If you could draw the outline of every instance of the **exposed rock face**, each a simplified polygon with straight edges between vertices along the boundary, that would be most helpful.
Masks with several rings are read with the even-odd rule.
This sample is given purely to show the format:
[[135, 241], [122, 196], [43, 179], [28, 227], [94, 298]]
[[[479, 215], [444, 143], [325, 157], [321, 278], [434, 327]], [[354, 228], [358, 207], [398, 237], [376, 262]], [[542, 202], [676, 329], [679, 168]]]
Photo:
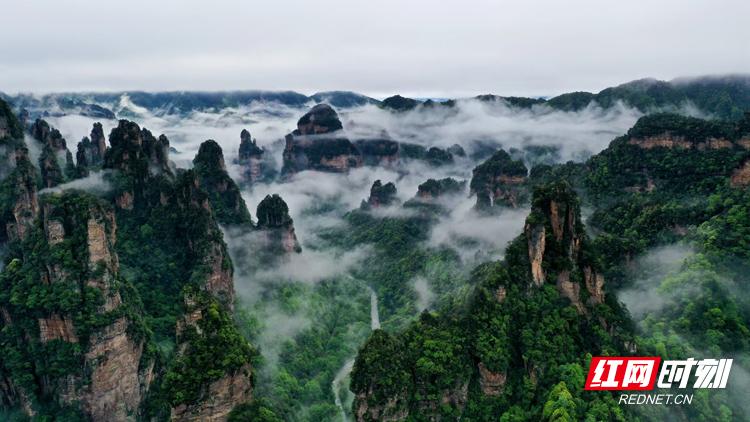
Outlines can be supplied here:
[[116, 186], [117, 195], [116, 202], [119, 208], [131, 210], [135, 204], [142, 200], [148, 180], [153, 176], [158, 176], [172, 179], [174, 175], [168, 159], [169, 143], [168, 139], [162, 134], [157, 140], [146, 128], [142, 130], [136, 123], [125, 120], [120, 120], [117, 127], [112, 129], [109, 139], [110, 147], [105, 154], [103, 168], [117, 170], [127, 177], [121, 186]]
[[229, 225], [251, 224], [251, 217], [237, 185], [227, 173], [222, 149], [214, 140], [207, 140], [201, 144], [198, 153], [193, 161], [195, 172], [198, 178], [199, 184], [208, 194], [212, 209], [219, 223]]
[[90, 169], [98, 167], [102, 165], [104, 160], [104, 156], [106, 152], [106, 142], [101, 123], [96, 122], [93, 126], [90, 137], [85, 137], [78, 143], [77, 148], [76, 158], [79, 175], [83, 176], [87, 175]]
[[87, 223], [87, 241], [89, 253], [89, 268], [99, 268], [98, 275], [89, 279], [86, 284], [97, 289], [102, 292], [105, 302], [101, 310], [105, 312], [113, 310], [121, 304], [120, 292], [111, 288], [119, 271], [118, 257], [114, 252], [116, 237], [116, 225], [113, 211], [101, 214], [92, 214]]
[[425, 202], [433, 202], [444, 195], [459, 194], [465, 190], [466, 182], [464, 181], [458, 181], [452, 178], [438, 179], [440, 180], [430, 179], [418, 186], [418, 191], [415, 199]]
[[[594, 269], [594, 264], [586, 261], [581, 251], [583, 243], [588, 240], [580, 222], [580, 212], [577, 198], [567, 183], [561, 183], [546, 187], [535, 194], [532, 212], [525, 225], [524, 233], [528, 247], [528, 256], [533, 285], [539, 287], [548, 281], [554, 281], [561, 295], [569, 299], [580, 313], [587, 313], [586, 305], [604, 303], [604, 277]], [[587, 291], [589, 298], [588, 303], [583, 303], [581, 296], [582, 288]], [[556, 276], [550, 279], [550, 273]], [[565, 265], [560, 263], [570, 263]]]
[[23, 138], [23, 129], [24, 125], [17, 119], [8, 103], [1, 99], [0, 100], [0, 140], [9, 139], [14, 139], [19, 140]]
[[243, 176], [246, 181], [251, 184], [256, 182], [262, 178], [263, 172], [263, 158], [264, 150], [258, 146], [256, 141], [247, 130], [243, 129], [240, 136], [241, 140], [238, 160], [243, 169]]
[[[118, 277], [118, 259], [114, 250], [115, 234], [114, 214], [111, 207], [97, 199], [84, 194], [72, 193], [45, 197], [36, 223], [31, 229], [37, 232], [31, 239], [31, 250], [25, 252], [23, 265], [17, 258], [14, 265], [21, 265], [26, 274], [34, 274], [39, 284], [54, 284], [68, 290], [68, 304], [42, 318], [37, 318], [38, 332], [27, 332], [21, 336], [26, 342], [48, 343], [54, 341], [79, 344], [80, 350], [68, 358], [80, 359], [80, 365], [61, 375], [46, 373], [33, 374], [37, 386], [29, 391], [17, 391], [17, 400], [31, 416], [35, 411], [24, 396], [51, 397], [57, 404], [78, 407], [91, 421], [134, 420], [139, 413], [144, 393], [151, 378], [145, 378], [154, 362], [141, 359], [144, 340], [135, 322], [126, 313], [117, 315], [123, 305], [119, 290], [122, 282]], [[83, 303], [91, 297], [86, 287], [94, 289], [104, 300], [99, 308], [79, 308], [72, 311], [63, 310], [75, 303]], [[105, 324], [99, 325], [88, 322], [99, 319]], [[72, 255], [81, 259], [69, 261]], [[34, 253], [44, 256], [40, 259]]]
[[75, 333], [72, 320], [68, 318], [63, 318], [58, 314], [53, 314], [48, 318], [38, 318], [40, 341], [43, 343], [53, 340], [59, 339], [71, 343], [78, 343], [78, 338]]
[[387, 167], [395, 165], [399, 160], [399, 143], [390, 139], [385, 132], [381, 138], [359, 139], [353, 143], [361, 153], [364, 165], [373, 166], [382, 166]]
[[171, 417], [172, 421], [191, 422], [213, 422], [226, 421], [229, 414], [236, 404], [249, 402], [252, 398], [251, 365], [247, 364], [238, 370], [211, 383], [207, 389], [206, 399], [196, 404], [189, 405], [181, 404], [171, 410]]
[[333, 108], [326, 104], [319, 104], [314, 106], [311, 110], [299, 119], [297, 126], [297, 133], [294, 135], [307, 135], [331, 133], [343, 129], [342, 123], [339, 119], [337, 114]]
[[544, 258], [546, 236], [545, 227], [541, 226], [531, 227], [530, 225], [525, 228], [528, 246], [528, 252], [531, 265], [531, 271], [533, 283], [537, 286], [543, 285], [545, 281], [545, 275], [542, 266], [543, 256]]
[[87, 368], [91, 371], [90, 385], [80, 393], [80, 397], [70, 397], [81, 401], [83, 409], [89, 414], [94, 421], [124, 420], [133, 420], [139, 409], [142, 400], [141, 391], [141, 377], [140, 358], [142, 353], [143, 343], [135, 341], [128, 336], [129, 321], [125, 318], [120, 318], [91, 337], [88, 350], [85, 355]]
[[[232, 350], [219, 349], [213, 350], [216, 361], [209, 367], [200, 369], [219, 373], [203, 383], [200, 387], [195, 400], [190, 400], [174, 405], [170, 410], [171, 420], [196, 422], [201, 421], [225, 421], [233, 408], [237, 405], [251, 400], [253, 387], [252, 378], [252, 368], [247, 355], [244, 365], [234, 364], [230, 368], [224, 367], [223, 359], [236, 361], [239, 356], [223, 357], [222, 353], [240, 354], [248, 351], [249, 345], [245, 344], [246, 349]], [[185, 301], [186, 312], [177, 323], [178, 353], [182, 358], [196, 352], [195, 347], [206, 342], [223, 341], [220, 337], [231, 335], [232, 327], [220, 324], [232, 324], [231, 316], [204, 297], [193, 297], [186, 294]], [[206, 353], [205, 348], [197, 353]]]
[[52, 128], [47, 122], [41, 119], [37, 119], [30, 129], [31, 134], [39, 143], [42, 149], [39, 159], [39, 165], [41, 172], [43, 185], [46, 187], [53, 187], [64, 182], [69, 178], [73, 177], [75, 172], [75, 168], [72, 155], [67, 148], [65, 140], [57, 129]]
[[[633, 336], [614, 334], [617, 330], [594, 311], [613, 310], [605, 301], [604, 278], [597, 272], [595, 251], [589, 248], [584, 228], [580, 220], [578, 198], [566, 181], [537, 186], [534, 190], [531, 213], [526, 221], [524, 233], [509, 244], [504, 261], [482, 264], [474, 272], [487, 274], [479, 279], [464, 317], [423, 313], [420, 318], [400, 334], [393, 335], [376, 330], [359, 351], [351, 376], [351, 388], [355, 395], [353, 411], [357, 421], [395, 420], [488, 420], [502, 414], [504, 409], [492, 414], [476, 412], [486, 403], [496, 403], [506, 409], [512, 405], [515, 394], [538, 388], [546, 389], [549, 376], [558, 377], [560, 351], [550, 348], [551, 338], [564, 338], [566, 351], [575, 356], [613, 344], [624, 345]], [[434, 365], [436, 353], [450, 362], [451, 381], [435, 383], [434, 372], [422, 373], [423, 364]], [[567, 319], [564, 324], [552, 326], [549, 322], [556, 319]], [[613, 338], [602, 338], [605, 331]]]
[[732, 173], [731, 177], [730, 182], [733, 187], [742, 187], [750, 185], [750, 160], [746, 160], [743, 164]]
[[[212, 218], [198, 218], [199, 225], [192, 228], [197, 233], [196, 237], [188, 240], [187, 249], [200, 259], [194, 271], [204, 273], [205, 277], [204, 282], [200, 287], [216, 298], [228, 309], [233, 310], [235, 294], [233, 284], [233, 269], [230, 258], [222, 238], [221, 232]], [[200, 186], [196, 171], [192, 170], [182, 173], [176, 183], [173, 195], [164, 199], [168, 207], [175, 207], [182, 210], [186, 215], [212, 215], [212, 209], [209, 196]]]
[[15, 151], [15, 159], [16, 167], [3, 183], [7, 183], [12, 191], [15, 202], [11, 210], [12, 219], [5, 222], [5, 229], [8, 239], [13, 240], [24, 240], [30, 227], [39, 213], [39, 207], [37, 195], [36, 178], [36, 172], [28, 157], [28, 150], [22, 148]]
[[709, 138], [699, 142], [688, 140], [685, 136], [673, 135], [668, 132], [659, 135], [640, 138], [632, 138], [628, 141], [630, 145], [635, 145], [643, 149], [663, 148], [674, 149], [688, 149], [707, 150], [726, 149], [733, 148], [735, 144], [731, 141], [723, 138]]
[[377, 208], [391, 205], [397, 201], [396, 193], [397, 193], [396, 187], [391, 181], [384, 185], [382, 184], [381, 180], [376, 180], [371, 187], [370, 195], [366, 203], [363, 204], [363, 208]]
[[492, 396], [500, 395], [503, 391], [507, 378], [507, 374], [500, 372], [493, 372], [486, 368], [487, 367], [481, 361], [478, 365], [480, 388], [485, 395]]
[[163, 134], [157, 139], [146, 129], [141, 129], [136, 123], [125, 120], [120, 120], [117, 127], [112, 129], [109, 139], [111, 148], [105, 153], [104, 164], [105, 168], [117, 169], [137, 178], [142, 179], [150, 175], [163, 174], [172, 176], [172, 171], [168, 161], [169, 141]]
[[470, 188], [472, 194], [476, 194], [477, 198], [476, 209], [485, 211], [497, 206], [518, 207], [526, 195], [525, 187], [526, 183], [527, 169], [521, 160], [513, 160], [509, 154], [503, 150], [499, 150], [485, 162], [474, 168]]
[[405, 420], [409, 414], [408, 409], [403, 405], [407, 398], [398, 396], [390, 398], [383, 404], [376, 406], [369, 405], [367, 397], [372, 395], [374, 391], [370, 390], [367, 394], [363, 393], [356, 394], [355, 401], [356, 406], [354, 411], [357, 422], [376, 421], [385, 421], [392, 422]]
[[266, 250], [273, 254], [278, 254], [282, 255], [294, 252], [299, 253], [301, 249], [294, 230], [293, 221], [289, 214], [288, 206], [279, 195], [275, 194], [266, 196], [258, 206], [256, 215], [258, 220], [257, 227], [265, 236], [266, 242]]
[[282, 174], [289, 175], [306, 170], [313, 170], [338, 173], [347, 172], [351, 168], [363, 166], [363, 160], [361, 154], [348, 138], [341, 133], [342, 125], [335, 111], [326, 104], [319, 104], [314, 107], [298, 121], [297, 129], [285, 137], [286, 145], [283, 155], [284, 163]]
[[451, 149], [459, 154], [466, 154], [460, 146], [456, 149], [457, 144], [447, 149], [442, 149], [434, 146], [427, 148], [419, 144], [407, 143], [399, 143], [399, 155], [401, 159], [421, 160], [434, 167], [450, 164], [454, 162], [454, 154], [449, 150]]

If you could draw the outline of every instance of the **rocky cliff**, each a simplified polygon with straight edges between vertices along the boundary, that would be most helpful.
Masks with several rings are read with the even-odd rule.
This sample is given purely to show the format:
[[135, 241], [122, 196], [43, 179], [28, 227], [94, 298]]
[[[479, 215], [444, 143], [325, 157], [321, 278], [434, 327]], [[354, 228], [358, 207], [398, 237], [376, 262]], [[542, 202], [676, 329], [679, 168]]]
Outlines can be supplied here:
[[99, 167], [103, 164], [107, 146], [105, 137], [101, 123], [96, 122], [93, 127], [89, 137], [85, 137], [77, 144], [76, 163], [79, 176], [84, 176], [88, 175], [89, 171]]
[[389, 167], [398, 163], [400, 157], [399, 150], [399, 143], [389, 137], [387, 133], [383, 133], [381, 137], [376, 138], [358, 139], [354, 141], [354, 145], [359, 151], [362, 156], [364, 165], [375, 166]]
[[[242, 337], [231, 319], [234, 303], [233, 268], [217, 221], [236, 216], [252, 230], [250, 218], [236, 185], [226, 173], [221, 149], [212, 141], [205, 142], [195, 159], [195, 169], [174, 171], [167, 158], [168, 140], [163, 136], [157, 138], [134, 123], [122, 120], [110, 135], [110, 148], [105, 150], [101, 129], [95, 125], [90, 142], [80, 150], [85, 160], [101, 160], [114, 189], [102, 198], [72, 191], [38, 196], [36, 173], [21, 140], [2, 140], [17, 147], [10, 167], [3, 165], [3, 225], [12, 248], [0, 279], [0, 313], [0, 349], [14, 357], [0, 362], [0, 404], [43, 418], [70, 414], [87, 421], [171, 419], [224, 421], [233, 407], [252, 399], [252, 359], [256, 352]], [[38, 122], [35, 131], [52, 149], [62, 139]], [[162, 353], [153, 340], [175, 344], [175, 353]], [[220, 195], [209, 196], [207, 189]]]
[[349, 169], [362, 166], [363, 162], [361, 154], [350, 140], [343, 134], [341, 121], [333, 108], [326, 104], [318, 104], [307, 113], [299, 119], [296, 130], [286, 136], [286, 144], [283, 155], [284, 162], [282, 170], [282, 174], [289, 175], [306, 170], [313, 170], [329, 172], [348, 173]]
[[474, 168], [470, 186], [471, 193], [477, 196], [476, 208], [481, 211], [487, 211], [495, 207], [508, 207], [517, 208], [526, 198], [527, 167], [519, 160], [514, 160], [505, 150], [499, 150], [487, 160]]
[[262, 179], [264, 174], [264, 149], [258, 146], [256, 141], [247, 130], [243, 129], [240, 134], [241, 142], [239, 148], [238, 162], [242, 168], [243, 179], [248, 183], [252, 184]]
[[24, 240], [39, 211], [37, 192], [37, 186], [38, 182], [36, 169], [30, 161], [28, 155], [28, 151], [25, 147], [21, 146], [12, 153], [14, 165], [10, 173], [0, 184], [6, 194], [0, 205], [3, 209], [2, 218], [4, 229], [3, 233], [8, 240]]
[[457, 180], [452, 178], [437, 179], [430, 179], [419, 185], [417, 193], [413, 201], [428, 203], [433, 203], [443, 196], [460, 194], [465, 191], [466, 182]]
[[[165, 378], [164, 388], [170, 397], [171, 404], [170, 419], [174, 421], [194, 422], [205, 421], [214, 422], [225, 421], [232, 410], [237, 404], [246, 403], [252, 399], [253, 385], [253, 375], [250, 361], [256, 354], [255, 350], [238, 334], [228, 313], [211, 298], [198, 294], [185, 296], [185, 315], [177, 324], [179, 355], [171, 365]], [[211, 375], [212, 372], [220, 373], [220, 376]]]
[[364, 209], [373, 209], [392, 205], [398, 201], [396, 194], [397, 193], [396, 186], [391, 182], [384, 184], [380, 180], [376, 180], [371, 187], [370, 194], [366, 202], [363, 202], [361, 208]]
[[275, 194], [266, 196], [257, 207], [257, 228], [264, 240], [264, 247], [261, 248], [272, 256], [282, 256], [293, 252], [297, 253], [301, 252], [301, 247], [297, 239], [294, 228], [293, 221], [289, 214], [289, 210], [287, 205], [279, 195]]
[[30, 128], [30, 134], [37, 142], [41, 149], [41, 153], [39, 157], [39, 166], [41, 173], [43, 187], [54, 187], [71, 179], [76, 176], [75, 166], [71, 152], [67, 148], [66, 142], [58, 130], [52, 127], [45, 121], [41, 119], [37, 119]]
[[750, 156], [747, 140], [750, 136], [750, 118], [734, 122], [724, 121], [710, 121], [671, 114], [653, 114], [641, 118], [626, 135], [613, 140], [607, 149], [592, 157], [586, 165], [590, 170], [587, 182], [590, 191], [599, 196], [618, 194], [622, 192], [640, 193], [659, 192], [682, 194], [688, 193], [703, 194], [714, 192], [728, 181], [732, 184], [739, 185], [742, 179], [742, 166]]
[[251, 217], [237, 185], [227, 173], [222, 149], [214, 140], [207, 140], [201, 144], [198, 153], [193, 161], [194, 170], [201, 188], [208, 193], [212, 209], [218, 222], [225, 225], [234, 225], [251, 224]]
[[136, 202], [140, 202], [145, 200], [148, 185], [152, 178], [172, 180], [174, 173], [168, 159], [169, 141], [163, 134], [157, 139], [146, 129], [141, 129], [136, 123], [125, 120], [120, 120], [117, 127], [113, 128], [109, 137], [110, 148], [105, 152], [103, 168], [117, 171], [122, 176], [117, 178], [115, 186], [117, 206], [122, 209], [132, 210]]
[[[83, 194], [66, 194], [61, 196], [44, 196], [37, 220], [17, 256], [12, 259], [10, 271], [3, 273], [3, 288], [20, 295], [29, 294], [41, 300], [11, 301], [0, 304], [9, 317], [3, 331], [3, 344], [19, 353], [13, 360], [3, 362], [4, 383], [17, 394], [4, 393], [3, 402], [20, 405], [30, 415], [36, 414], [44, 401], [51, 397], [56, 405], [82, 415], [93, 421], [122, 420], [135, 420], [152, 377], [153, 359], [141, 359], [146, 335], [137, 301], [122, 295], [126, 282], [120, 278], [117, 254], [114, 250], [116, 227], [111, 206], [97, 199]], [[36, 363], [23, 369], [16, 364], [37, 354]]]

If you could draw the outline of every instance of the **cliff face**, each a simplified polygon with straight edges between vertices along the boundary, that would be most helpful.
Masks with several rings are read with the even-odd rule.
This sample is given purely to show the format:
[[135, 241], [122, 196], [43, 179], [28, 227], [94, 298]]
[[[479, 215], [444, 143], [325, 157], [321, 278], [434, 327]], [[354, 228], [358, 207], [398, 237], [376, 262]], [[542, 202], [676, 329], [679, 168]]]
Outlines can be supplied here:
[[[183, 399], [188, 395], [195, 395], [192, 400], [174, 400], [170, 413], [170, 420], [189, 422], [209, 421], [214, 422], [225, 421], [236, 404], [245, 403], [251, 400], [253, 388], [252, 368], [249, 362], [255, 352], [237, 332], [229, 327], [232, 323], [227, 314], [213, 302], [205, 298], [188, 296], [186, 300], [186, 312], [184, 318], [178, 322], [179, 357], [169, 371], [173, 373], [184, 372], [188, 369], [181, 366], [191, 364], [199, 354], [208, 353], [214, 357], [229, 356], [225, 362], [218, 360], [212, 364], [213, 368], [193, 368], [193, 370], [216, 370], [224, 373], [221, 377], [202, 380], [199, 376], [198, 385], [186, 385], [172, 384], [168, 373], [166, 386], [168, 391], [179, 390]], [[231, 332], [221, 334], [222, 328]]]
[[287, 205], [280, 196], [275, 194], [266, 196], [257, 207], [257, 229], [262, 234], [265, 246], [263, 248], [266, 252], [276, 256], [282, 256], [293, 252], [298, 254], [302, 250], [296, 236], [292, 219], [289, 215], [289, 211]]
[[750, 129], [747, 118], [736, 122], [720, 121], [710, 121], [664, 113], [644, 116], [625, 135], [612, 141], [607, 149], [592, 157], [586, 165], [590, 170], [587, 181], [590, 192], [604, 196], [626, 192], [647, 193], [651, 192], [709, 194], [714, 192], [728, 180], [732, 185], [741, 186], [743, 178], [742, 167], [750, 156], [747, 140]]
[[354, 145], [361, 153], [364, 165], [389, 167], [398, 163], [400, 157], [399, 152], [399, 143], [391, 139], [384, 133], [382, 137], [378, 138], [358, 139], [354, 141]]
[[101, 123], [96, 122], [93, 126], [90, 137], [85, 137], [78, 143], [77, 148], [76, 158], [78, 173], [81, 176], [86, 176], [91, 169], [101, 167], [104, 161], [104, 157], [106, 152], [106, 142]]
[[[234, 303], [233, 269], [218, 223], [237, 221], [254, 228], [236, 185], [227, 174], [221, 150], [213, 140], [204, 143], [195, 159], [195, 170], [174, 172], [167, 155], [169, 143], [165, 136], [156, 137], [132, 122], [121, 121], [110, 135], [110, 146], [107, 150], [101, 125], [95, 125], [89, 138], [79, 144], [79, 168], [70, 174], [77, 177], [100, 165], [106, 169], [114, 190], [109, 201], [86, 194], [72, 192], [38, 195], [36, 170], [29, 160], [22, 138], [8, 138], [17, 131], [17, 122], [4, 116], [2, 144], [13, 152], [0, 165], [3, 232], [13, 244], [6, 257], [8, 264], [0, 274], [0, 317], [0, 346], [13, 358], [0, 360], [0, 405], [21, 408], [28, 414], [46, 418], [66, 413], [91, 421], [156, 419], [171, 416], [175, 420], [225, 420], [234, 406], [252, 399], [252, 348], [240, 335], [231, 316]], [[63, 138], [43, 121], [37, 121], [31, 131], [47, 152], [66, 150]], [[44, 152], [40, 163], [49, 167], [42, 172], [46, 187], [68, 179]], [[175, 339], [177, 353], [166, 355], [153, 345], [152, 332], [161, 339]], [[298, 248], [290, 220], [266, 218], [268, 228], [278, 222], [291, 236], [291, 249]], [[164, 306], [164, 302], [185, 302], [185, 306]], [[202, 361], [208, 354], [212, 362]]]
[[[556, 184], [536, 191], [531, 215], [528, 219], [524, 228], [533, 286], [540, 287], [547, 282], [554, 282], [560, 294], [569, 299], [580, 313], [586, 312], [588, 306], [604, 303], [604, 280], [602, 275], [595, 270], [592, 263], [585, 261], [582, 251], [583, 245], [587, 240], [580, 218], [580, 212], [577, 198], [568, 185]], [[588, 294], [582, 295], [583, 289]]]
[[71, 152], [67, 149], [66, 142], [58, 130], [53, 128], [44, 120], [37, 119], [30, 129], [31, 136], [39, 143], [42, 151], [39, 158], [39, 166], [41, 173], [43, 186], [48, 188], [53, 187], [75, 177], [75, 167]]
[[452, 178], [438, 179], [440, 180], [430, 179], [418, 186], [418, 190], [415, 198], [417, 201], [431, 203], [446, 195], [452, 195], [459, 194], [465, 190], [466, 185], [466, 181], [458, 181]]
[[509, 154], [503, 150], [499, 150], [486, 161], [474, 168], [470, 187], [471, 193], [477, 196], [476, 209], [486, 211], [494, 207], [503, 206], [517, 208], [526, 197], [526, 193], [527, 169], [521, 160], [513, 160]]
[[370, 209], [390, 206], [398, 201], [396, 194], [397, 192], [396, 187], [391, 181], [383, 185], [381, 180], [376, 180], [373, 184], [370, 191], [370, 195], [366, 203], [363, 203], [362, 208]]
[[3, 217], [7, 239], [11, 240], [24, 240], [39, 211], [39, 207], [37, 195], [37, 183], [36, 170], [28, 157], [28, 151], [24, 146], [14, 151], [15, 166], [8, 176], [1, 183], [11, 195], [1, 206], [4, 208]]
[[315, 106], [298, 121], [297, 129], [285, 137], [286, 144], [283, 156], [284, 162], [282, 174], [289, 175], [306, 170], [313, 170], [338, 173], [347, 172], [351, 168], [363, 166], [362, 156], [352, 142], [341, 133], [342, 125], [335, 111], [329, 106], [325, 104], [319, 104]]
[[[112, 208], [97, 199], [80, 194], [67, 194], [60, 196], [45, 197], [30, 241], [23, 244], [23, 255], [12, 261], [13, 268], [2, 281], [19, 294], [26, 289], [32, 289], [54, 303], [52, 309], [31, 301], [6, 303], [1, 306], [12, 317], [6, 334], [21, 335], [10, 343], [23, 350], [21, 356], [32, 350], [42, 350], [46, 362], [67, 362], [52, 372], [41, 361], [31, 368], [36, 381], [30, 382], [23, 372], [4, 368], [10, 375], [4, 382], [20, 393], [14, 397], [3, 397], [7, 403], [19, 399], [29, 415], [34, 414], [39, 399], [50, 396], [61, 406], [75, 408], [94, 421], [133, 420], [139, 411], [143, 396], [149, 385], [153, 361], [141, 359], [145, 339], [136, 304], [124, 301], [120, 291], [124, 282], [120, 279], [117, 254], [114, 250], [116, 228]], [[29, 332], [24, 319], [35, 313], [40, 316], [33, 320], [38, 329]], [[57, 292], [65, 292], [66, 300], [57, 302], [54, 298]], [[72, 257], [85, 258], [71, 261]]]
[[135, 202], [144, 201], [148, 182], [152, 177], [172, 179], [174, 175], [168, 159], [169, 141], [163, 134], [156, 139], [149, 130], [140, 128], [136, 123], [125, 120], [120, 120], [118, 126], [112, 129], [109, 138], [110, 148], [105, 152], [103, 168], [117, 170], [123, 177], [119, 178], [120, 184], [116, 186], [117, 194], [116, 202], [119, 208], [129, 210], [133, 209]]
[[245, 181], [252, 184], [262, 179], [264, 170], [264, 150], [258, 146], [256, 141], [247, 130], [243, 129], [240, 134], [241, 140], [239, 151], [238, 161], [243, 170], [243, 176]]
[[251, 217], [237, 185], [227, 173], [222, 149], [214, 140], [208, 140], [201, 144], [199, 151], [193, 161], [194, 169], [200, 185], [204, 191], [208, 193], [212, 208], [218, 222], [227, 225], [251, 224]]

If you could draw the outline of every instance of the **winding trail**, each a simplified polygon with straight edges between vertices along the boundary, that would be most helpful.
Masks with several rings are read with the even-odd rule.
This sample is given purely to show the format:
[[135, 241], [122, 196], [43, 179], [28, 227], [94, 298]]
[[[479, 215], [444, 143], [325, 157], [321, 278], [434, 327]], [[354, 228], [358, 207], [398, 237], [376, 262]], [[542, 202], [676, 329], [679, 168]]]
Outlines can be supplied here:
[[370, 310], [371, 318], [371, 329], [373, 330], [380, 329], [380, 324], [378, 306], [378, 301], [377, 296], [374, 290], [368, 286], [368, 289], [370, 293], [371, 305], [371, 312]]
[[[346, 361], [342, 367], [340, 368], [331, 384], [331, 386], [334, 396], [335, 405], [339, 408], [341, 415], [341, 420], [344, 422], [348, 422], [349, 419], [340, 396], [339, 391], [344, 381], [352, 371], [355, 359], [353, 358]], [[376, 293], [371, 287], [367, 286], [367, 288], [370, 293], [370, 302], [371, 308], [370, 313], [372, 330], [380, 329], [380, 323], [378, 305], [378, 299]], [[355, 280], [354, 277], [349, 276], [350, 279]]]

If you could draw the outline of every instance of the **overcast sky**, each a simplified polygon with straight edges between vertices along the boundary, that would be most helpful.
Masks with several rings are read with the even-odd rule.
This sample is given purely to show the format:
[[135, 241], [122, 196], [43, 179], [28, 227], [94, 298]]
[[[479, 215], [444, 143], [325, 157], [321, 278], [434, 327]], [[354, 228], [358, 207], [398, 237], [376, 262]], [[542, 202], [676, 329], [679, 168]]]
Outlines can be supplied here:
[[291, 89], [309, 94], [323, 90], [352, 90], [379, 97], [396, 93], [419, 96], [457, 96], [491, 93], [507, 95], [550, 95], [573, 90], [597, 90], [637, 78], [654, 77], [661, 79], [708, 74], [750, 73], [750, 1], [746, 0], [626, 0], [475, 1], [431, 0], [196, 1], [192, 0], [151, 1], [3, 1], [0, 10], [0, 91], [161, 90]]

